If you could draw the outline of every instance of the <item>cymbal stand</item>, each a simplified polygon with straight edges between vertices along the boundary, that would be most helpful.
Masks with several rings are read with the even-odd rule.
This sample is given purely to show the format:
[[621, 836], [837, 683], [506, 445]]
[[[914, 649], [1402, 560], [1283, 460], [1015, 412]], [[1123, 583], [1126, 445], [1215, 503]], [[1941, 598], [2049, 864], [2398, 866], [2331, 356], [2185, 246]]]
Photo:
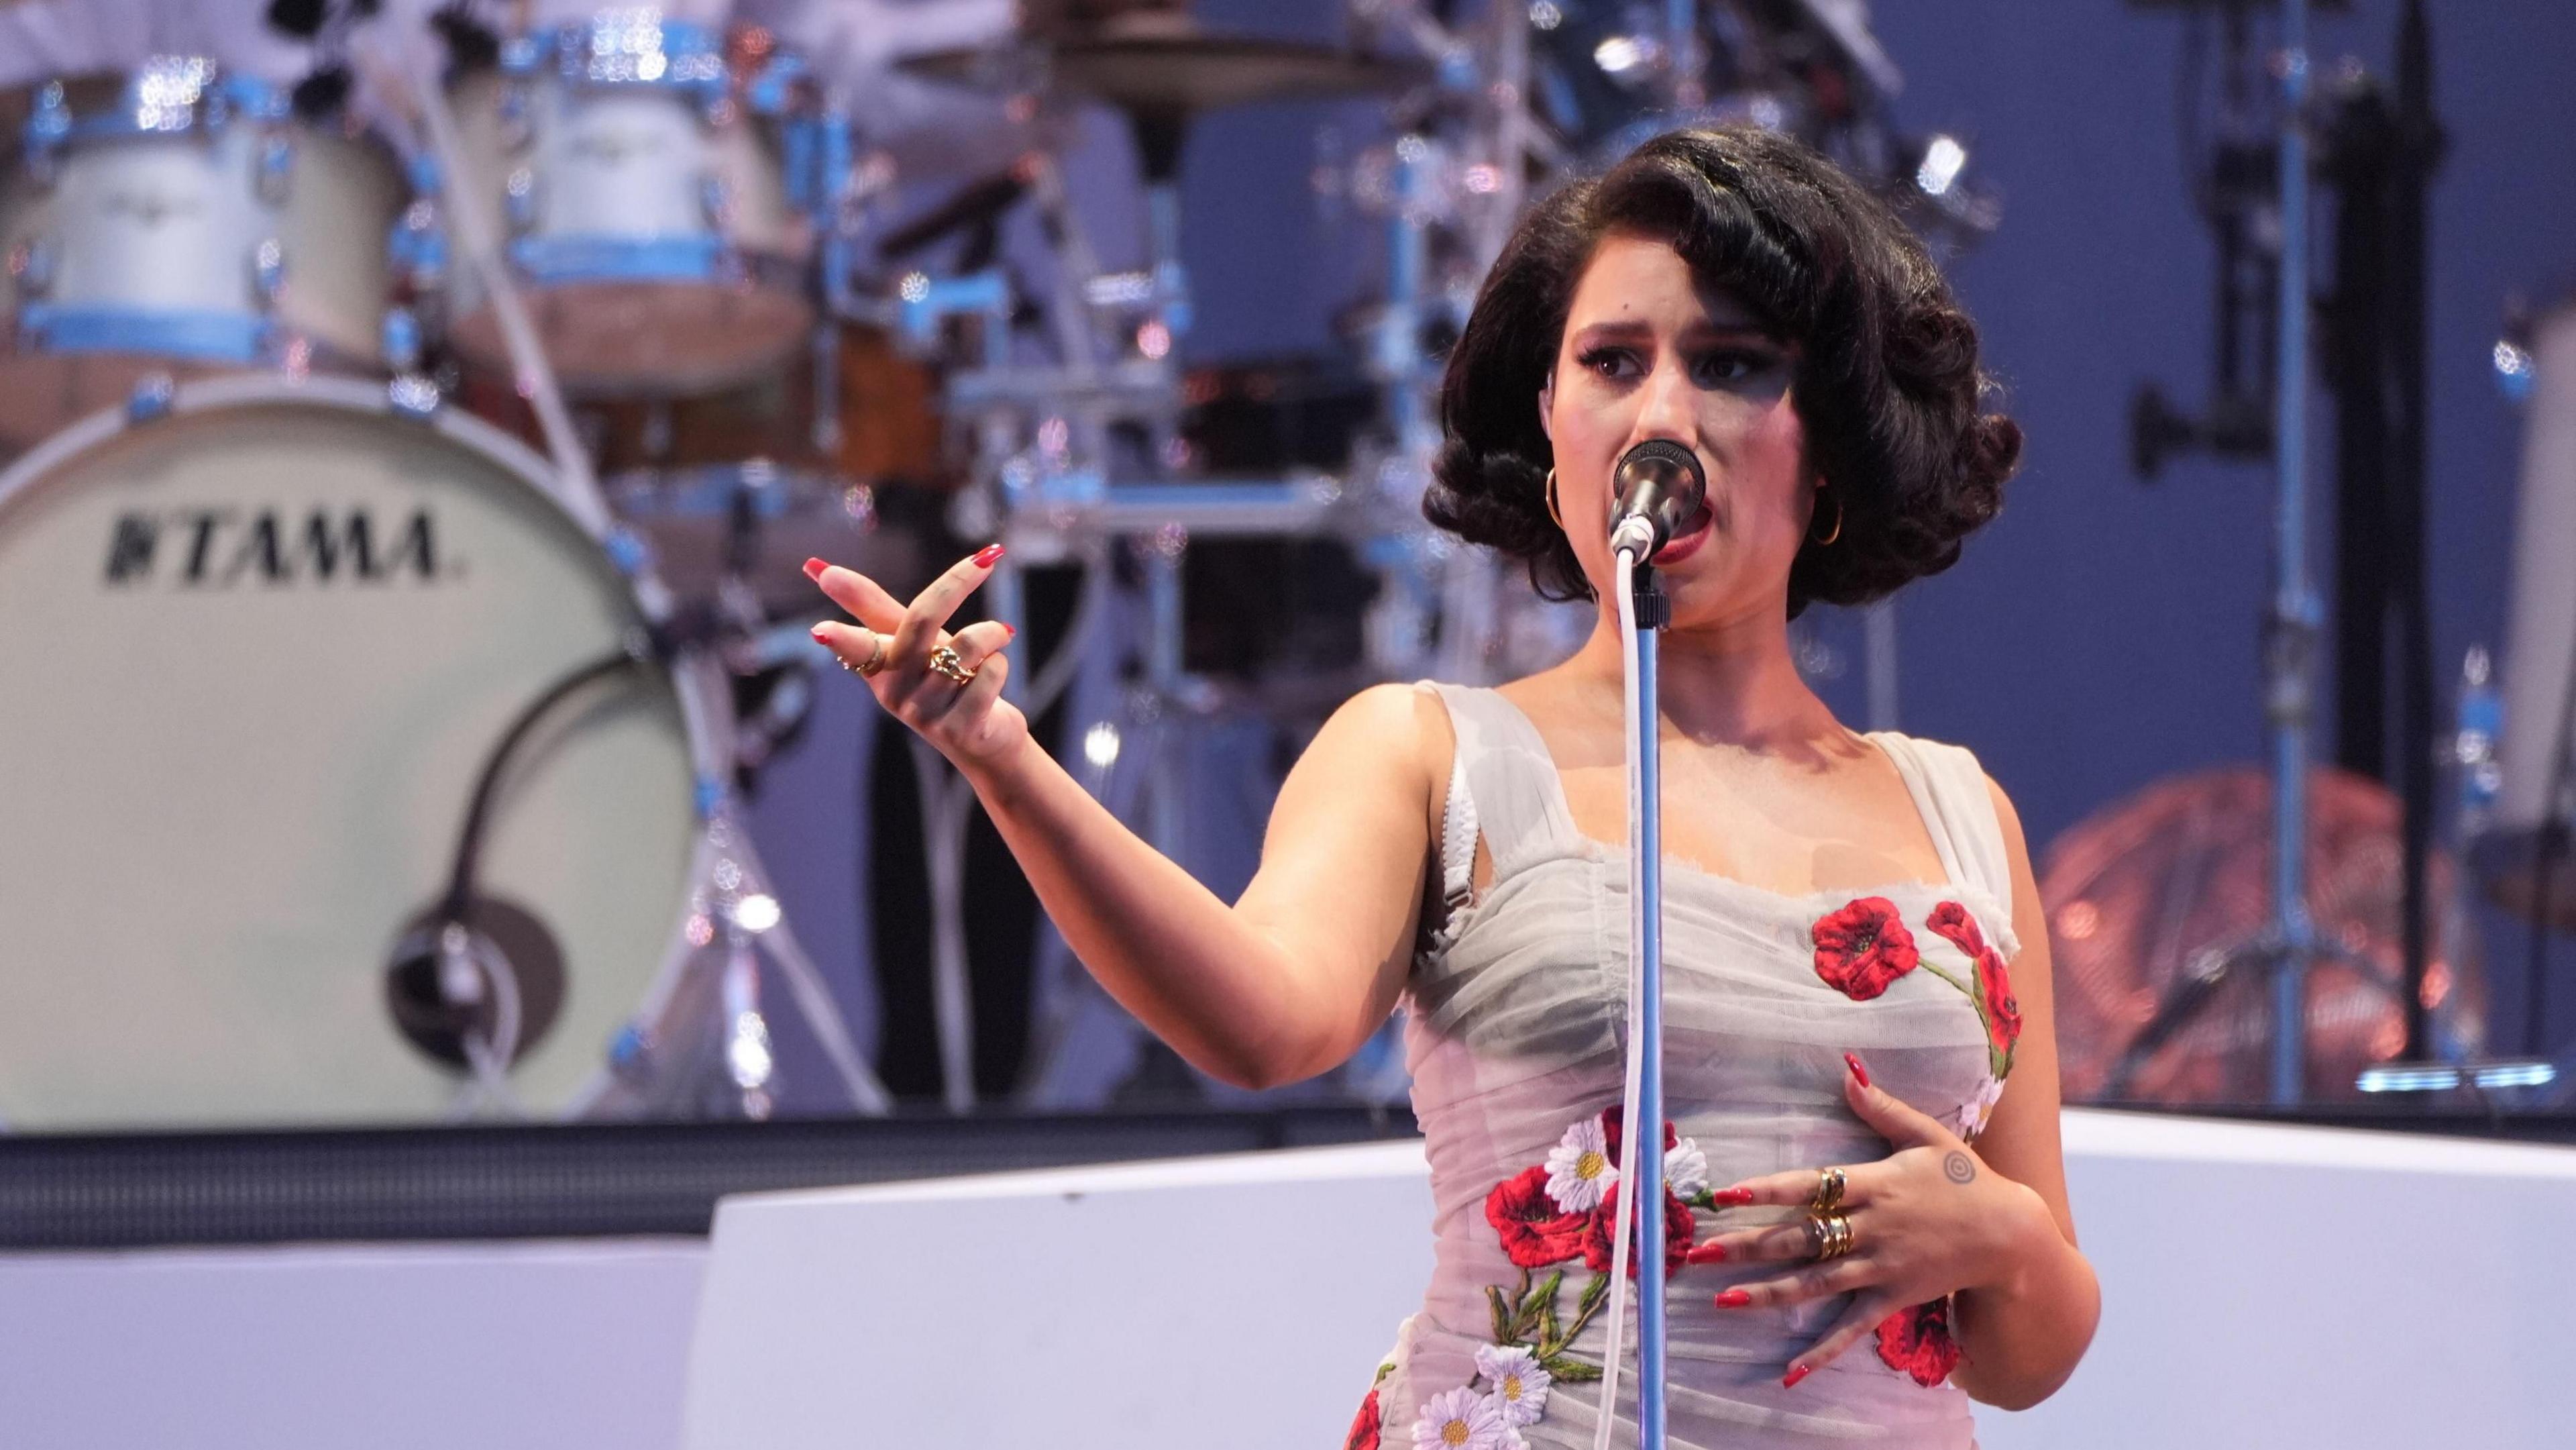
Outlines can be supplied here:
[[2282, 0], [2278, 75], [2281, 88], [2278, 157], [2280, 235], [2275, 303], [2278, 317], [2273, 379], [2275, 490], [2274, 589], [2265, 627], [2266, 716], [2271, 735], [2273, 863], [2270, 920], [2250, 940], [2202, 954], [2172, 986], [2107, 1082], [2110, 1095], [2119, 1096], [2149, 1054], [2216, 996], [2215, 988], [2241, 965], [2252, 965], [2269, 976], [2273, 1026], [2267, 1098], [2275, 1106], [2296, 1106], [2304, 1097], [2306, 968], [2319, 957], [2348, 957], [2340, 946], [2322, 939], [2308, 910], [2306, 875], [2307, 799], [2317, 636], [2321, 611], [2307, 564], [2306, 405], [2311, 370], [2309, 257], [2310, 163], [2308, 102], [2313, 66], [2307, 47], [2308, 0]]

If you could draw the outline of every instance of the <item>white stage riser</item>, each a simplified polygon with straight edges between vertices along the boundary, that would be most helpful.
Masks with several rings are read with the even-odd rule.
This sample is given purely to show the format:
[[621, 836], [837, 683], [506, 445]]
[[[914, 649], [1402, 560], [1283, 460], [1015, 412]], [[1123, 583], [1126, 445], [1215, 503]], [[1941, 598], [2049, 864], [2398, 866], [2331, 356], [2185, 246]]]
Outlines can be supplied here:
[[[1368, 1372], [1428, 1274], [1427, 1197], [1415, 1146], [1398, 1144], [741, 1198], [724, 1206], [713, 1251], [688, 1240], [301, 1248], [0, 1257], [0, 1446], [60, 1450], [185, 1446], [192, 1450], [568, 1450], [901, 1445], [1202, 1446], [1213, 1423], [1241, 1450], [1336, 1447]], [[2175, 1446], [2565, 1450], [2576, 1422], [2576, 1385], [2553, 1361], [2576, 1284], [2576, 1254], [2552, 1230], [2576, 1219], [2576, 1150], [2072, 1112], [2066, 1114], [2070, 1180], [2084, 1246], [2105, 1279], [2105, 1318], [2085, 1365], [2058, 1396], [2026, 1414], [1978, 1411], [1985, 1450], [2172, 1450]]]
[[[1338, 1445], [1370, 1372], [1428, 1275], [1428, 1193], [1416, 1144], [1397, 1144], [732, 1199], [721, 1209], [691, 1369], [685, 1448], [1048, 1444], [1054, 1450], [1201, 1447], [1218, 1425], [1230, 1450], [1315, 1450]], [[1984, 1450], [2174, 1450], [2177, 1446], [2408, 1450], [2432, 1446], [2564, 1450], [2576, 1437], [2576, 1381], [2551, 1363], [2576, 1286], [2576, 1251], [2555, 1228], [2576, 1220], [2576, 1150], [2072, 1110], [2065, 1115], [2070, 1191], [2080, 1235], [2106, 1286], [2102, 1327], [2072, 1382], [2030, 1412], [1978, 1411]]]

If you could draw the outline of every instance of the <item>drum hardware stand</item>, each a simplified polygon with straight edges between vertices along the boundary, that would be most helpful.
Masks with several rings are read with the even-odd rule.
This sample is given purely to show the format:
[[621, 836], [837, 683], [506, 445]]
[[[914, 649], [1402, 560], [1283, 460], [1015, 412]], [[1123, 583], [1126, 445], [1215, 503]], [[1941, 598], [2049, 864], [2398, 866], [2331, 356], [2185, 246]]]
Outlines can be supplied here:
[[[2312, 67], [2307, 48], [2307, 0], [2284, 0], [2279, 71], [2282, 91], [2278, 160], [2280, 228], [2273, 377], [2275, 480], [2275, 584], [2265, 636], [2266, 716], [2271, 732], [2274, 833], [2270, 920], [2251, 940], [2202, 954], [2167, 991], [2156, 1012], [2106, 1079], [2105, 1095], [2119, 1098], [2156, 1046], [2179, 1031], [2240, 965], [2251, 965], [2269, 977], [2274, 1028], [2267, 1097], [2275, 1106], [2295, 1106], [2303, 1099], [2306, 966], [2317, 957], [2344, 954], [2318, 934], [2308, 909], [2306, 889], [2307, 794], [2318, 600], [2308, 580], [2305, 405], [2309, 374], [2308, 228], [2310, 177], [2307, 105]], [[2242, 38], [2241, 20], [2231, 11], [2231, 36]]]
[[[2238, 964], [2252, 962], [2270, 975], [2274, 1032], [2268, 1097], [2275, 1106], [2295, 1106], [2304, 1096], [2305, 973], [2316, 958], [2336, 958], [2375, 980], [2379, 971], [2318, 934], [2305, 902], [2306, 805], [2316, 648], [2323, 612], [2307, 574], [2306, 398], [2312, 366], [2309, 336], [2310, 56], [2307, 49], [2308, 0], [2282, 0], [2281, 119], [2276, 149], [2248, 140], [2222, 142], [2209, 210], [2220, 231], [2222, 277], [2218, 398], [2206, 423], [2175, 414], [2149, 386], [2132, 406], [2133, 457], [2142, 476], [2152, 477], [2166, 452], [2197, 443], [2227, 454], [2259, 456], [2268, 443], [2276, 464], [2275, 590], [2265, 632], [2266, 716], [2272, 732], [2274, 831], [2271, 920], [2253, 939], [2197, 956], [2105, 1081], [2108, 1096], [2122, 1096], [2148, 1057], [2187, 1023]], [[2404, 179], [2389, 189], [2383, 233], [2357, 239], [2382, 199], [2344, 175], [2341, 288], [2382, 245], [2392, 252], [2384, 284], [2421, 290], [2421, 188], [2433, 155], [2427, 50], [2421, 4], [2408, 0], [2399, 45], [2404, 133], [2395, 140], [2356, 136], [2364, 102], [2346, 103], [2337, 157], [2345, 169]], [[2429, 655], [2423, 631], [2421, 558], [2407, 568], [2405, 619], [2411, 640], [2397, 768], [2404, 791], [2405, 969], [2399, 981], [2408, 1034], [2401, 1062], [2364, 1075], [2364, 1088], [2386, 1088], [2429, 1075], [2432, 1035], [2427, 1005], [2430, 795]], [[2334, 380], [2347, 435], [2341, 452], [2346, 497], [2368, 486], [2420, 514], [2422, 438], [2421, 301], [2370, 299], [2397, 309], [2399, 334], [2367, 358], [2349, 359]], [[2239, 381], [2244, 322], [2267, 283], [2275, 309], [2271, 371], [2248, 391]], [[2382, 440], [2352, 436], [2378, 427], [2384, 384], [2408, 400], [2396, 468], [2415, 477], [2380, 477]], [[2271, 267], [2247, 251], [2260, 229], [2254, 183], [2267, 165], [2277, 174], [2280, 243]], [[2247, 73], [2250, 18], [2240, 3], [2225, 12], [2231, 84]], [[2377, 546], [2421, 550], [2420, 530], [2392, 525], [2371, 530]], [[2274, 415], [2267, 430], [2256, 412], [2267, 383]], [[2392, 145], [2403, 154], [2394, 161], [2362, 155]], [[2339, 342], [2355, 344], [2350, 317]]]

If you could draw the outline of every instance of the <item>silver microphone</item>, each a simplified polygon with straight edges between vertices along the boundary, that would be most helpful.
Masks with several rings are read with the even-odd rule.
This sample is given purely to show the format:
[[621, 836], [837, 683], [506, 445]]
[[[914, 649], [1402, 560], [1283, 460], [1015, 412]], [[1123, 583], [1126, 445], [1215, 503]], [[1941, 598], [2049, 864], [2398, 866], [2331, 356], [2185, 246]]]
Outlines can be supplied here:
[[1612, 518], [1611, 546], [1614, 552], [1632, 551], [1641, 563], [1650, 559], [1698, 511], [1706, 491], [1705, 474], [1693, 451], [1677, 442], [1651, 438], [1632, 447], [1618, 461], [1611, 480], [1620, 497]]

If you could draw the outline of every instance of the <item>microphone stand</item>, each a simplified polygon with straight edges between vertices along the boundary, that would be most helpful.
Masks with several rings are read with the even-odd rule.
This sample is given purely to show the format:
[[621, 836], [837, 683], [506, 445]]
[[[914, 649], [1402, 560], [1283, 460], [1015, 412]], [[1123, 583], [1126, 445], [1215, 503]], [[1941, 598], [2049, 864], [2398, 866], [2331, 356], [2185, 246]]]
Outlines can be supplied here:
[[1657, 632], [1670, 624], [1670, 605], [1647, 561], [1653, 538], [1642, 520], [1628, 520], [1614, 537], [1618, 600], [1626, 678], [1631, 884], [1629, 1038], [1618, 1205], [1614, 1215], [1612, 1310], [1596, 1445], [1606, 1445], [1615, 1408], [1620, 1334], [1625, 1324], [1616, 1299], [1626, 1288], [1628, 1221], [1635, 1218], [1638, 1262], [1638, 1444], [1641, 1450], [1664, 1450], [1667, 1423], [1666, 1368], [1663, 1100], [1659, 740], [1657, 688]]

